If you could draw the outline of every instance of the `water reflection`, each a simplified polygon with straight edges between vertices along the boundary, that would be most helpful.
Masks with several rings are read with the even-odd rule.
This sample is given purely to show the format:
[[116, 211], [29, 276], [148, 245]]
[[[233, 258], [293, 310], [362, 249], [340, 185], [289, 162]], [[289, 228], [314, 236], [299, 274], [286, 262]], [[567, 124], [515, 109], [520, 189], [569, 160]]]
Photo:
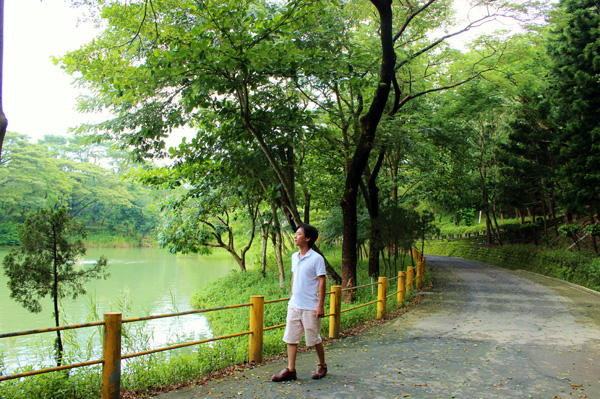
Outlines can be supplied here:
[[[238, 266], [225, 254], [216, 254], [210, 257], [188, 256], [175, 256], [159, 249], [130, 249], [91, 249], [81, 263], [93, 263], [103, 253], [109, 260], [110, 279], [92, 281], [86, 285], [89, 294], [75, 299], [66, 298], [61, 302], [62, 324], [77, 324], [102, 320], [104, 312], [121, 311], [124, 318], [134, 318], [155, 314], [164, 314], [191, 310], [190, 297], [203, 285], [225, 275]], [[211, 330], [204, 315], [186, 315], [173, 318], [164, 318], [125, 324], [124, 329], [127, 335], [123, 339], [123, 352], [128, 353], [157, 348], [184, 341], [200, 340], [211, 336]], [[54, 365], [53, 346], [56, 332], [0, 339], [0, 361], [9, 373], [17, 367], [42, 364], [49, 366]], [[29, 313], [10, 297], [5, 275], [0, 274], [0, 333], [53, 327], [52, 303], [48, 298], [42, 301], [43, 311], [39, 314]], [[101, 358], [102, 327], [90, 327], [82, 329], [62, 332], [66, 349], [73, 357], [69, 362]], [[9, 251], [0, 250], [0, 261]]]

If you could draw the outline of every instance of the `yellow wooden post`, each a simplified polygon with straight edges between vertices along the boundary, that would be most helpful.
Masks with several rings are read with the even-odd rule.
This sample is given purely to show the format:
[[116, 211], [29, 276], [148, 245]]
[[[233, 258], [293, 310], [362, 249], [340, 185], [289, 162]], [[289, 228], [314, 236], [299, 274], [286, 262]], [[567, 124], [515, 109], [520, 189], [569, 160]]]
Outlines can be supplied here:
[[416, 248], [412, 248], [412, 256], [414, 260], [414, 261], [418, 261], [418, 252]]
[[418, 262], [417, 269], [416, 285], [417, 289], [421, 289], [423, 276], [424, 267], [424, 263], [422, 260]]
[[120, 399], [121, 365], [121, 337], [122, 317], [121, 313], [112, 312], [104, 314], [103, 360], [102, 381], [102, 386], [101, 399]]
[[250, 317], [250, 330], [252, 333], [249, 337], [249, 362], [260, 362], [264, 359], [262, 358], [263, 340], [264, 316], [264, 296], [251, 296]]
[[414, 267], [412, 266], [408, 266], [407, 270], [406, 287], [406, 292], [408, 293], [412, 289], [414, 278]]
[[398, 291], [397, 295], [397, 299], [398, 305], [402, 305], [405, 295], [405, 294], [406, 272], [400, 271], [402, 272], [398, 272], [398, 284], [397, 291]]
[[329, 338], [339, 338], [340, 334], [341, 316], [341, 294], [342, 286], [331, 286], [332, 292], [330, 300], [330, 313], [332, 314], [329, 318]]
[[386, 303], [387, 281], [387, 277], [379, 277], [378, 282], [378, 292], [377, 315], [377, 319], [381, 319], [385, 318], [386, 312]]

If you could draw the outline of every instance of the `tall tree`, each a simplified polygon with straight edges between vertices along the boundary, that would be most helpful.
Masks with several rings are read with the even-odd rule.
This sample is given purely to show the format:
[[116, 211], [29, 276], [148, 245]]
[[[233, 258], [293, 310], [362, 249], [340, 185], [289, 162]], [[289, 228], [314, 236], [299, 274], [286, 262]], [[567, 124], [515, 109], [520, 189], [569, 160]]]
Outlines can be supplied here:
[[600, 36], [600, 4], [593, 0], [562, 0], [553, 20], [548, 49], [552, 62], [552, 86], [550, 91], [551, 99], [560, 127], [556, 140], [560, 144], [559, 173], [563, 189], [562, 202], [572, 211], [589, 213], [594, 224], [594, 213], [600, 212], [600, 128], [600, 84], [597, 79], [600, 72], [600, 54], [599, 50]]
[[[98, 129], [105, 135], [116, 136], [124, 147], [133, 146], [133, 152], [139, 159], [166, 156], [164, 139], [175, 127], [190, 126], [198, 129], [191, 143], [207, 143], [213, 153], [220, 153], [228, 140], [262, 153], [271, 173], [277, 182], [279, 195], [275, 201], [292, 228], [304, 220], [298, 208], [296, 177], [302, 173], [302, 145], [318, 133], [319, 129], [311, 120], [310, 112], [290, 87], [295, 71], [296, 35], [304, 31], [301, 20], [315, 18], [328, 3], [299, 0], [280, 3], [262, 1], [204, 2], [163, 0], [152, 2], [152, 13], [148, 2], [123, 5], [113, 2], [103, 8], [108, 25], [102, 37], [78, 51], [72, 52], [62, 59], [65, 67], [71, 73], [82, 72], [81, 82], [96, 91], [96, 96], [86, 104], [91, 108], [107, 107], [116, 117], [98, 126], [88, 127], [91, 131]], [[329, 278], [340, 280], [337, 272], [326, 263]]]
[[[467, 76], [457, 79], [441, 79], [432, 87], [422, 88], [415, 84], [415, 80], [425, 81], [434, 77], [435, 73], [426, 68], [423, 75], [414, 78], [409, 73], [409, 79], [402, 80], [399, 73], [409, 67], [411, 63], [441, 47], [450, 38], [482, 24], [503, 12], [513, 13], [516, 5], [505, 2], [477, 2], [487, 10], [478, 18], [469, 21], [467, 25], [452, 32], [430, 40], [417, 40], [410, 36], [415, 30], [418, 37], [426, 37], [432, 26], [425, 25], [418, 27], [417, 20], [428, 13], [436, 16], [447, 17], [450, 13], [450, 2], [431, 0], [394, 6], [390, 0], [370, 0], [378, 14], [377, 29], [380, 39], [380, 68], [378, 81], [369, 105], [365, 107], [366, 111], [360, 118], [360, 133], [349, 164], [341, 202], [344, 224], [344, 236], [342, 262], [342, 283], [349, 287], [356, 282], [357, 199], [362, 176], [367, 164], [377, 136], [377, 128], [385, 112], [390, 117], [395, 116], [410, 101], [430, 93], [446, 90], [460, 85], [471, 80], [494, 67], [492, 63], [486, 65], [483, 61], [498, 55], [498, 49], [489, 48], [480, 59], [471, 64]], [[431, 68], [444, 70], [440, 64]], [[448, 25], [442, 27], [447, 31]]]
[[[64, 207], [56, 211], [44, 207], [36, 213], [30, 215], [19, 230], [20, 248], [12, 250], [3, 260], [4, 273], [7, 277], [10, 296], [31, 312], [38, 313], [42, 311], [41, 299], [49, 296], [53, 301], [55, 325], [60, 327], [59, 300], [67, 296], [76, 297], [86, 292], [84, 283], [94, 278], [106, 278], [107, 259], [103, 256], [93, 265], [77, 265], [77, 258], [87, 253], [82, 240], [86, 235], [83, 224], [72, 218]], [[63, 347], [60, 330], [57, 330], [57, 365], [62, 365]]]

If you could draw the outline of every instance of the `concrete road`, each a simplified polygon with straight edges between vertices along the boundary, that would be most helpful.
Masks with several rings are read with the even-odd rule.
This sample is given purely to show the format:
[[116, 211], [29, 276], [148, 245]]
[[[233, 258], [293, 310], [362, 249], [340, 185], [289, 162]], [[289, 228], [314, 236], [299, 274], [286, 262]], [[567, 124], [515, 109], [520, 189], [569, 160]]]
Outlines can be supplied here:
[[502, 398], [585, 398], [600, 399], [600, 294], [566, 283], [525, 272], [515, 272], [463, 259], [427, 256], [427, 265], [434, 270], [435, 282], [432, 291], [422, 293], [424, 299], [413, 311], [358, 335], [330, 343], [325, 347], [330, 373], [322, 380], [309, 379], [317, 361], [313, 350], [300, 354], [298, 360], [298, 380], [290, 383], [272, 383], [269, 378], [286, 366], [285, 358], [199, 387], [188, 388], [156, 397], [162, 399], [205, 398]]

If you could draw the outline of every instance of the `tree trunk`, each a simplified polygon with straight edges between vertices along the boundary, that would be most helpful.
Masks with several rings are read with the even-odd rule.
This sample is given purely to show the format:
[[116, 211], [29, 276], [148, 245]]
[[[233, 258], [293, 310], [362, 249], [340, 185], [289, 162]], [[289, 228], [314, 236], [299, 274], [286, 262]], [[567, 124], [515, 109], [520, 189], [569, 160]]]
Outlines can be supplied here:
[[[114, 204], [111, 204], [108, 210], [104, 213], [103, 218], [101, 224], [101, 226], [104, 226], [105, 220], [108, 215], [113, 208], [114, 206]], [[94, 211], [94, 222], [95, 220], [95, 215], [96, 213]]]
[[376, 181], [382, 166], [385, 154], [385, 148], [382, 148], [379, 153], [378, 159], [372, 172], [368, 178], [368, 183], [367, 185], [368, 193], [364, 193], [366, 198], [371, 224], [371, 228], [369, 240], [369, 261], [368, 270], [369, 276], [375, 278], [379, 276], [380, 269], [379, 260], [382, 247], [380, 226], [378, 222], [379, 212], [379, 189], [377, 186]]
[[556, 205], [554, 197], [554, 190], [552, 185], [551, 184], [550, 191], [550, 197], [549, 202], [550, 210], [552, 217], [555, 233], [555, 234], [558, 238], [559, 235], [558, 228], [558, 222], [556, 216]]
[[548, 233], [547, 214], [547, 212], [544, 185], [542, 180], [540, 186], [541, 204], [542, 208], [543, 220], [544, 228], [544, 232], [547, 237]]
[[[342, 286], [346, 288], [356, 284], [356, 273], [357, 261], [356, 257], [357, 239], [357, 199], [360, 180], [367, 163], [375, 139], [377, 127], [384, 111], [389, 95], [395, 70], [396, 55], [395, 57], [392, 29], [392, 17], [391, 0], [370, 0], [377, 9], [380, 17], [380, 33], [382, 52], [381, 66], [378, 85], [368, 111], [360, 119], [360, 136], [347, 172], [344, 190], [340, 203], [342, 209], [344, 228], [344, 236], [342, 256]], [[352, 291], [345, 291], [344, 300], [350, 303], [353, 299]]]
[[386, 260], [385, 252], [386, 252], [384, 248], [381, 252], [381, 256], [383, 261], [384, 266], [383, 275], [387, 274], [388, 269], [389, 265], [389, 260]]
[[492, 244], [492, 231], [491, 222], [489, 214], [489, 211], [486, 206], [484, 213], [486, 224], [486, 236], [487, 244], [490, 245]]
[[280, 288], [284, 288], [285, 282], [285, 270], [283, 266], [282, 252], [282, 248], [283, 240], [278, 216], [277, 209], [274, 204], [271, 204], [272, 211], [273, 215], [273, 226], [271, 236], [273, 244], [276, 260], [278, 268], [279, 280]]
[[261, 269], [263, 277], [267, 276], [266, 275], [267, 255], [267, 250], [269, 235], [269, 224], [264, 224], [261, 228], [262, 241], [261, 256]]
[[240, 256], [235, 252], [237, 251], [227, 248], [226, 248], [228, 251], [234, 258], [238, 264], [242, 273], [247, 271], [245, 264], [245, 257], [244, 255]]
[[304, 214], [304, 222], [308, 224], [310, 224], [310, 206], [311, 194], [307, 191], [305, 191], [304, 194], [305, 201]]
[[490, 217], [489, 212], [490, 212], [489, 197], [486, 182], [487, 173], [486, 166], [480, 158], [480, 166], [479, 170], [482, 186], [482, 197], [483, 209], [486, 221], [486, 226], [487, 244], [490, 245], [492, 244], [492, 229]]
[[535, 218], [531, 209], [531, 207], [527, 207], [528, 216], [529, 216], [531, 223], [536, 223]]
[[492, 215], [495, 227], [495, 230], [499, 245], [502, 246], [503, 244], [500, 233], [500, 231], [496, 216], [495, 208], [495, 204], [494, 207], [492, 209]]
[[[285, 237], [291, 249], [292, 248], [294, 247], [294, 243], [292, 238], [290, 234], [282, 232], [282, 237]], [[282, 240], [283, 250], [286, 252], [290, 250], [287, 246], [285, 240]]]
[[525, 224], [525, 219], [523, 211], [521, 209], [517, 209], [518, 213], [518, 216], [521, 220], [521, 225]]
[[[343, 226], [343, 231], [344, 237], [342, 245], [342, 288], [348, 288], [356, 285], [356, 273], [357, 259], [356, 255], [357, 239], [357, 221], [356, 198], [356, 194], [349, 193], [344, 196], [342, 204]], [[353, 291], [344, 291], [344, 301], [349, 302], [353, 302]]]
[[[58, 327], [60, 326], [60, 322], [58, 300], [59, 300], [58, 295], [58, 246], [57, 237], [56, 226], [53, 225], [53, 270], [54, 277], [52, 297], [54, 306], [54, 310], [55, 326]], [[60, 330], [57, 331], [56, 348], [56, 357], [57, 365], [59, 368], [62, 364], [63, 351], [63, 347], [61, 335]]]
[[369, 257], [369, 261], [368, 270], [369, 276], [374, 278], [380, 276], [380, 255], [383, 248], [380, 237], [380, 232], [378, 227], [372, 227], [370, 235]]
[[4, 0], [0, 0], [0, 165], [2, 162], [2, 150], [7, 128], [8, 122], [4, 113], [3, 108], [3, 100], [2, 96], [3, 90], [3, 60], [4, 38]]
[[[593, 251], [594, 249], [595, 253], [598, 253], [599, 250], [598, 249], [597, 243], [595, 235], [591, 234], [590, 233], [592, 243]], [[594, 225], [595, 223], [594, 212], [592, 208], [590, 208], [590, 221], [591, 225]]]

